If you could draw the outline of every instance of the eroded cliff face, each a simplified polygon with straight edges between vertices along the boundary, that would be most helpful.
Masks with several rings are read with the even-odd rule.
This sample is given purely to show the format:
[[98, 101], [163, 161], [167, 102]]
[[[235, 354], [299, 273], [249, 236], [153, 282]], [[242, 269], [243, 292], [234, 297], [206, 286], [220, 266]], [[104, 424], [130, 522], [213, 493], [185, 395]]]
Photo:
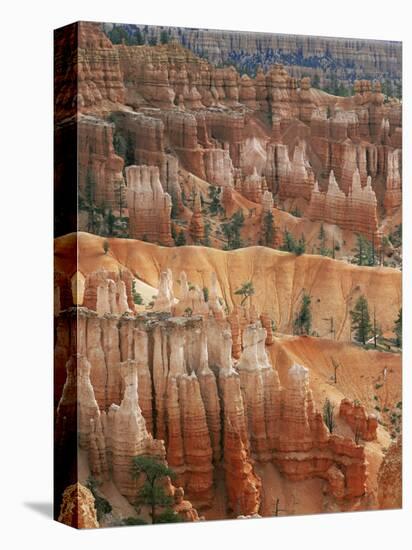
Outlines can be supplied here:
[[[276, 365], [267, 351], [275, 339], [263, 326], [257, 311], [248, 307], [238, 312], [236, 322], [218, 307], [217, 290], [214, 285], [208, 302], [198, 287], [188, 288], [184, 272], [179, 279], [181, 288], [179, 298], [174, 297], [172, 273], [165, 271], [157, 299], [157, 311], [134, 315], [107, 313], [100, 315], [95, 311], [82, 307], [61, 312], [59, 322], [61, 335], [56, 342], [56, 378], [63, 379], [62, 368], [67, 372], [56, 414], [56, 435], [58, 446], [63, 449], [67, 436], [67, 428], [77, 413], [79, 448], [87, 452], [90, 471], [98, 480], [112, 480], [121, 494], [133, 503], [140, 483], [130, 475], [133, 456], [148, 455], [167, 462], [176, 474], [175, 484], [181, 486], [191, 503], [207, 513], [223, 495], [219, 480], [224, 477], [225, 514], [248, 516], [262, 513], [262, 480], [255, 465], [272, 464], [288, 482], [301, 482], [313, 479], [323, 480], [325, 493], [338, 508], [347, 509], [365, 506], [367, 495], [367, 465], [364, 442], [376, 439], [376, 419], [362, 407], [347, 400], [342, 401], [339, 414], [354, 432], [330, 433], [312, 395], [308, 369], [296, 363], [290, 363], [281, 383]], [[267, 315], [261, 316], [267, 326]]]
[[[347, 258], [358, 232], [378, 247], [400, 221], [402, 156], [401, 102], [383, 96], [379, 82], [355, 80], [353, 96], [337, 97], [313, 88], [309, 77], [299, 78], [298, 67], [287, 69], [279, 63], [257, 69], [253, 77], [230, 67], [219, 67], [193, 53], [195, 31], [186, 33], [188, 49], [174, 41], [156, 46], [113, 45], [97, 23], [80, 23], [73, 32], [57, 36], [56, 95], [57, 140], [60, 147], [78, 138], [79, 213], [73, 229], [86, 231], [62, 236], [55, 241], [55, 331], [56, 491], [66, 523], [96, 526], [92, 499], [82, 485], [89, 474], [102, 484], [101, 492], [125, 501], [129, 510], [144, 479], [131, 476], [132, 457], [146, 455], [171, 467], [177, 478], [164, 484], [176, 513], [186, 521], [199, 521], [198, 508], [209, 519], [277, 514], [279, 505], [287, 514], [386, 507], [399, 501], [400, 490], [395, 489], [386, 500], [381, 487], [399, 474], [399, 447], [392, 446], [378, 469], [390, 436], [385, 417], [373, 401], [373, 387], [385, 387], [387, 408], [399, 402], [400, 375], [399, 354], [363, 351], [351, 345], [351, 310], [362, 293], [373, 307], [383, 332], [391, 334], [400, 305], [401, 277], [397, 269], [360, 267], [317, 256], [320, 230], [338, 247], [337, 256]], [[303, 289], [311, 294], [313, 337], [292, 336]], [[288, 233], [305, 240], [308, 254], [294, 255], [277, 250]], [[246, 47], [244, 36], [228, 32], [232, 45], [220, 41], [215, 54], [230, 58], [230, 47]], [[323, 407], [329, 398], [337, 421], [329, 425]], [[80, 75], [75, 102], [69, 90], [76, 67]], [[349, 42], [332, 54], [346, 56], [356, 42]], [[247, 280], [253, 287], [253, 297], [238, 291]], [[307, 52], [325, 46], [322, 40], [307, 44]], [[385, 70], [385, 54], [381, 54], [372, 62]], [[66, 182], [57, 163], [57, 186]], [[330, 375], [338, 357], [340, 367], [337, 378]], [[283, 44], [288, 52], [295, 38], [290, 36]], [[261, 37], [268, 46], [280, 37]], [[371, 63], [368, 49], [364, 54], [365, 63]], [[328, 327], [332, 319], [334, 341]], [[68, 46], [76, 52], [68, 57]]]
[[[331, 81], [333, 71], [339, 80], [346, 83], [358, 78], [378, 78], [384, 74], [397, 83], [401, 77], [401, 44], [397, 42], [390, 42], [345, 38], [337, 38], [267, 33], [254, 33], [238, 31], [220, 31], [208, 29], [193, 29], [168, 27], [170, 39], [178, 41], [196, 54], [204, 57], [214, 64], [231, 63], [241, 69], [246, 68], [253, 73], [260, 66], [268, 67], [275, 62], [289, 64], [295, 78], [300, 78], [304, 75], [320, 75], [323, 84]], [[321, 65], [326, 51], [333, 63], [331, 68]], [[159, 43], [161, 36], [161, 29], [152, 26], [150, 30]], [[129, 25], [131, 32], [137, 27], [144, 30], [142, 25]], [[105, 31], [111, 30], [114, 24], [104, 24]]]
[[[379, 82], [355, 80], [353, 96], [337, 97], [313, 88], [308, 76], [299, 80], [278, 63], [257, 71], [254, 77], [240, 74], [234, 67], [217, 67], [174, 41], [158, 46], [139, 46], [113, 45], [97, 24], [79, 23], [78, 35], [70, 39], [78, 42], [77, 57], [66, 62], [79, 66], [78, 107], [83, 116], [80, 120], [79, 192], [84, 206], [80, 227], [96, 233], [113, 235], [113, 215], [126, 225], [124, 234], [169, 246], [174, 244], [172, 236], [183, 235], [186, 242], [203, 243], [219, 248], [226, 246], [222, 233], [223, 218], [241, 210], [247, 221], [241, 231], [242, 240], [251, 244], [261, 244], [263, 235], [253, 228], [261, 224], [263, 195], [271, 192], [275, 201], [270, 209], [279, 233], [286, 228], [298, 237], [305, 232], [304, 220], [330, 224], [343, 254], [347, 243], [358, 232], [377, 243], [399, 221], [401, 198], [401, 142], [402, 130], [401, 103], [393, 98], [386, 102]], [[67, 113], [65, 85], [70, 74], [57, 70], [57, 120]], [[209, 212], [210, 186], [221, 187], [220, 205], [224, 211]], [[301, 222], [287, 218], [277, 206], [303, 217]], [[158, 177], [139, 177], [130, 175], [145, 170], [151, 174], [158, 170]], [[188, 200], [188, 195], [199, 198], [208, 206], [200, 209], [196, 200]], [[57, 40], [57, 49], [63, 57], [65, 45]], [[96, 221], [96, 207], [104, 212]], [[160, 221], [158, 229], [153, 227], [158, 216]], [[194, 228], [186, 224], [193, 218]], [[124, 166], [129, 166], [127, 179]], [[279, 239], [270, 246], [279, 246]]]

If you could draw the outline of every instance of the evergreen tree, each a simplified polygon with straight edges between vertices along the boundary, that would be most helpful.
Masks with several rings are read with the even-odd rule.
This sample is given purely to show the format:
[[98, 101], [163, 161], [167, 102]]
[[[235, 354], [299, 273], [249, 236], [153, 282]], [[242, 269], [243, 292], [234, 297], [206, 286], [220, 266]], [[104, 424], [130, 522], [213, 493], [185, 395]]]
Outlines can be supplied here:
[[309, 294], [304, 293], [302, 299], [301, 307], [298, 313], [294, 322], [295, 330], [298, 334], [304, 334], [309, 335], [311, 331], [312, 322], [311, 305], [311, 299]]
[[293, 236], [289, 231], [285, 229], [284, 233], [283, 242], [281, 249], [282, 250], [289, 252], [294, 252], [296, 247], [296, 242]]
[[315, 74], [312, 79], [311, 85], [315, 88], [320, 88], [320, 78], [318, 74]]
[[95, 502], [96, 513], [98, 521], [101, 521], [105, 515], [110, 513], [112, 511], [112, 507], [108, 500], [101, 495], [99, 491], [99, 487], [101, 483], [91, 476], [89, 476], [86, 481], [85, 486], [92, 492]]
[[363, 295], [358, 298], [354, 310], [350, 311], [350, 313], [352, 320], [352, 325], [351, 323], [352, 330], [355, 330], [355, 337], [356, 341], [365, 345], [370, 336], [372, 332], [372, 328], [367, 301], [364, 295]]
[[210, 246], [211, 243], [210, 242], [211, 224], [209, 220], [206, 220], [205, 224], [204, 225], [204, 233], [203, 246]]
[[328, 428], [330, 433], [333, 433], [336, 424], [335, 419], [334, 410], [334, 406], [327, 397], [326, 399], [323, 408], [323, 419], [325, 423]]
[[182, 246], [186, 245], [186, 238], [184, 233], [182, 229], [178, 234], [176, 240], [175, 238], [175, 242], [176, 246]]
[[222, 230], [228, 241], [226, 248], [227, 250], [231, 250], [243, 247], [243, 245], [240, 234], [241, 229], [244, 223], [244, 216], [242, 210], [238, 210], [231, 218], [230, 221], [222, 225]]
[[[167, 494], [164, 488], [164, 483], [167, 477], [174, 479], [175, 475], [174, 472], [164, 464], [150, 456], [141, 455], [133, 458], [132, 463], [132, 475], [133, 479], [137, 479], [144, 475], [145, 481], [138, 493], [136, 501], [136, 505], [144, 504], [150, 506], [150, 514], [152, 523], [169, 523], [181, 521], [181, 518], [172, 510], [173, 498]], [[166, 509], [158, 515], [156, 512], [157, 507], [162, 507]]]
[[132, 137], [130, 133], [128, 133], [126, 140], [126, 148], [124, 158], [125, 163], [125, 167], [132, 165], [135, 163], [135, 156], [134, 145]]
[[126, 156], [127, 144], [125, 139], [120, 133], [116, 132], [113, 139], [113, 146], [117, 155], [121, 156], [124, 159]]
[[160, 34], [160, 40], [161, 44], [167, 44], [169, 41], [169, 35], [167, 31], [166, 30], [162, 30]]
[[106, 255], [109, 250], [109, 244], [107, 240], [104, 240], [103, 245], [104, 254]]
[[395, 320], [394, 327], [394, 331], [396, 335], [396, 344], [398, 347], [402, 347], [402, 306], [399, 311], [397, 319]]
[[114, 215], [113, 214], [112, 209], [109, 209], [107, 216], [107, 224], [108, 232], [109, 236], [113, 236], [114, 228], [114, 224], [116, 219]]
[[143, 45], [144, 43], [144, 38], [140, 30], [140, 28], [137, 28], [136, 33], [136, 44], [139, 45]]
[[242, 297], [241, 304], [239, 305], [243, 306], [243, 305], [247, 299], [248, 298], [255, 294], [255, 290], [252, 282], [248, 280], [248, 282], [243, 283], [241, 287], [235, 291], [236, 296], [237, 295], [241, 295]]
[[92, 171], [89, 167], [86, 174], [85, 191], [86, 200], [89, 206], [91, 206], [94, 204], [95, 196], [95, 186], [96, 188], [95, 182]]
[[273, 244], [275, 233], [274, 221], [274, 217], [272, 211], [271, 212], [270, 210], [265, 213], [263, 222], [264, 230], [264, 242], [265, 246], [270, 246]]
[[136, 305], [143, 305], [144, 302], [143, 299], [142, 295], [136, 290], [136, 281], [133, 281], [132, 288], [132, 294], [133, 300]]
[[175, 191], [172, 191], [171, 196], [172, 203], [171, 216], [172, 219], [177, 219], [179, 214], [179, 211], [178, 198]]
[[357, 264], [361, 266], [372, 266], [376, 264], [376, 253], [375, 248], [374, 237], [371, 242], [367, 239], [361, 234], [357, 234], [357, 243], [354, 252], [355, 252], [354, 256], [357, 261]]
[[220, 201], [221, 188], [217, 186], [211, 186], [209, 187], [208, 194], [210, 200], [209, 211], [212, 215], [216, 215], [222, 212], [222, 207]]
[[295, 246], [295, 250], [294, 251], [296, 255], [300, 255], [304, 253], [306, 249], [306, 241], [304, 235], [302, 234], [299, 240]]

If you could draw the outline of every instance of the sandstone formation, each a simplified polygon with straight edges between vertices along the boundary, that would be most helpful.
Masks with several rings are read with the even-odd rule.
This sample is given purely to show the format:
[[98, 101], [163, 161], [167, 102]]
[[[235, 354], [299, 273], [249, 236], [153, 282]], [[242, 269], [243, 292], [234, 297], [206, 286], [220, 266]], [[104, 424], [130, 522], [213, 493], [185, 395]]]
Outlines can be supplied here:
[[[185, 271], [188, 281], [199, 289], [190, 291], [202, 310], [202, 288], [210, 285], [199, 272], [199, 261], [200, 257], [202, 273], [216, 273], [220, 296], [230, 315], [241, 300], [233, 292], [252, 276], [255, 293], [252, 299], [258, 315], [264, 312], [269, 314], [279, 332], [293, 334], [293, 324], [299, 303], [299, 297], [302, 288], [310, 289], [313, 303], [323, 305], [312, 307], [312, 329], [321, 335], [326, 333], [324, 318], [333, 316], [336, 328], [336, 340], [348, 341], [350, 317], [347, 313], [348, 303], [352, 309], [361, 293], [365, 295], [369, 304], [373, 304], [383, 332], [391, 332], [400, 307], [401, 285], [401, 275], [399, 271], [384, 267], [377, 269], [357, 266], [314, 255], [295, 256], [265, 247], [252, 247], [231, 251], [222, 251], [209, 248], [201, 248], [201, 256], [195, 253], [192, 247], [165, 248], [138, 241], [118, 239], [111, 240], [112, 254], [108, 257], [103, 255], [102, 248], [103, 239], [95, 236], [79, 233], [78, 242], [80, 253], [79, 263], [73, 260], [69, 247], [70, 235], [56, 240], [56, 266], [60, 271], [65, 268], [72, 272], [78, 269], [85, 274], [98, 270], [102, 257], [109, 272], [128, 271], [138, 273], [140, 278], [156, 289], [159, 285], [159, 272], [172, 268], [175, 282], [180, 278], [179, 273]], [[276, 286], [277, 292], [267, 292], [269, 281]], [[247, 266], [258, 266], [252, 275]], [[176, 283], [176, 291], [184, 287]], [[324, 277], [316, 277], [321, 272]]]
[[94, 116], [81, 116], [78, 125], [78, 146], [79, 154], [78, 158], [79, 190], [90, 202], [100, 207], [109, 207], [116, 211], [124, 198], [124, 180], [122, 172], [124, 162], [122, 158], [115, 153], [113, 145], [113, 135], [114, 125]]
[[[75, 324], [88, 359], [81, 355], [73, 356], [67, 363], [68, 375], [57, 411], [57, 438], [64, 437], [63, 423], [77, 412], [80, 447], [88, 452], [91, 470], [98, 479], [107, 479], [109, 470], [119, 491], [131, 501], [136, 495], [139, 481], [131, 478], [130, 469], [132, 457], [143, 454], [166, 460], [177, 475], [177, 480], [196, 506], [209, 507], [214, 499], [214, 471], [222, 459], [224, 467], [229, 510], [236, 515], [251, 515], [258, 513], [261, 500], [261, 481], [254, 468], [254, 462], [273, 462], [285, 477], [291, 480], [302, 480], [316, 477], [326, 480], [329, 494], [340, 501], [361, 498], [365, 494], [366, 470], [364, 449], [352, 440], [329, 434], [320, 414], [314, 407], [307, 369], [298, 365], [290, 366], [286, 387], [280, 384], [278, 374], [265, 349], [266, 331], [254, 315], [243, 330], [240, 360], [234, 364], [232, 357], [232, 342], [227, 321], [202, 316], [174, 317], [167, 313], [145, 314], [135, 317], [123, 317], [117, 328], [121, 360], [115, 365], [109, 365], [108, 378], [98, 376], [99, 363], [110, 353], [103, 339], [102, 356], [96, 355], [95, 341], [96, 323], [103, 328], [106, 319], [90, 315], [86, 309], [80, 309]], [[104, 399], [109, 389], [108, 380], [120, 375], [122, 382], [121, 396], [110, 405]], [[373, 432], [370, 418], [368, 432]], [[226, 331], [218, 327], [223, 321]], [[95, 396], [100, 396], [100, 407]], [[146, 429], [150, 424], [152, 435]], [[139, 389], [140, 379], [144, 385]]]
[[[125, 194], [127, 185], [128, 236], [172, 246], [170, 215], [173, 201], [175, 216], [186, 217], [182, 195], [185, 170], [212, 185], [222, 186], [226, 212], [233, 195], [225, 188], [235, 188], [252, 203], [260, 204], [267, 188], [281, 203], [299, 200], [304, 217], [338, 226], [342, 230], [362, 233], [370, 239], [378, 236], [383, 214], [392, 217], [399, 209], [401, 198], [401, 104], [395, 100], [385, 102], [379, 82], [373, 83], [364, 79], [354, 81], [354, 96], [338, 97], [314, 89], [308, 76], [299, 80], [279, 63], [258, 69], [254, 78], [241, 74], [233, 67], [217, 67], [174, 41], [160, 46], [139, 46], [113, 45], [97, 23], [80, 23], [78, 27], [79, 43], [79, 108], [82, 114], [78, 122], [80, 150], [79, 165], [79, 190], [84, 201], [92, 207], [110, 208], [120, 214], [126, 205]], [[63, 59], [58, 63], [57, 82], [61, 84], [57, 95], [58, 114], [66, 113], [68, 100], [61, 66]], [[197, 207], [189, 233], [193, 243], [200, 244], [204, 230]], [[332, 170], [346, 199], [332, 186], [326, 187], [325, 178]], [[98, 225], [89, 210], [87, 230], [102, 232], [105, 224]], [[128, 165], [126, 185], [122, 173], [123, 165]], [[366, 210], [366, 223], [358, 212]], [[66, 47], [63, 40], [57, 49]], [[270, 117], [265, 123], [261, 114]], [[359, 184], [352, 179], [358, 174]]]
[[[67, 173], [61, 160], [56, 161], [56, 189], [63, 194], [56, 216], [54, 297], [55, 331], [55, 424], [56, 504], [61, 521], [79, 527], [98, 527], [92, 493], [80, 484], [90, 475], [116, 504], [127, 509], [134, 503], [145, 476], [132, 476], [132, 458], [145, 455], [172, 468], [176, 479], [163, 482], [174, 511], [185, 521], [199, 521], [198, 508], [208, 518], [269, 516], [274, 513], [271, 502], [282, 498], [286, 514], [400, 506], [400, 439], [384, 454], [388, 431], [373, 413], [372, 387], [385, 389], [385, 411], [400, 401], [400, 354], [392, 353], [394, 322], [401, 306], [401, 274], [399, 269], [349, 264], [358, 233], [364, 235], [379, 251], [387, 241], [395, 268], [400, 266], [401, 250], [394, 232], [401, 222], [402, 180], [402, 102], [383, 93], [380, 82], [367, 80], [364, 73], [389, 70], [388, 59], [398, 60], [398, 47], [360, 41], [266, 35], [229, 34], [191, 29], [169, 29], [167, 41], [158, 29], [142, 44], [112, 43], [109, 37], [116, 27], [82, 22], [56, 34], [56, 148], [77, 166]], [[378, 321], [387, 353], [352, 345], [351, 311], [363, 294]], [[320, 72], [316, 62], [326, 47], [336, 66], [336, 79], [354, 86], [352, 96], [336, 96], [311, 85]], [[303, 292], [310, 294], [311, 336], [294, 336]], [[289, 232], [291, 240], [305, 239], [305, 254], [282, 245]], [[361, 54], [364, 71], [346, 71], [355, 51]], [[329, 423], [324, 408], [327, 397], [335, 408], [336, 426]], [[253, 55], [246, 74], [241, 74], [246, 53]], [[309, 56], [311, 62], [305, 77], [299, 64]], [[322, 86], [329, 84], [328, 68], [321, 72]], [[79, 182], [72, 197], [68, 191], [68, 181]], [[250, 283], [251, 295], [241, 294], [246, 282]], [[301, 44], [298, 59], [287, 57]], [[333, 244], [333, 259], [322, 255]], [[301, 491], [304, 503], [298, 503], [294, 493]]]
[[380, 509], [402, 508], [402, 441], [400, 436], [396, 441], [392, 442], [381, 464], [378, 475], [378, 503]]
[[[215, 64], [234, 63], [240, 57], [232, 55], [242, 50], [247, 58], [257, 56], [257, 62], [266, 66], [283, 57], [287, 60], [295, 78], [300, 78], [305, 74], [313, 75], [317, 74], [321, 76], [322, 81], [327, 82], [331, 79], [333, 71], [337, 71], [338, 78], [345, 82], [350, 81], [355, 72], [355, 78], [375, 78], [377, 74], [385, 73], [390, 74], [392, 78], [399, 79], [401, 72], [401, 48], [399, 43], [357, 39], [320, 37], [266, 33], [246, 33], [238, 31], [228, 31], [223, 32], [207, 29], [191, 29], [171, 27], [170, 32], [173, 39], [185, 44], [190, 50], [203, 56]], [[320, 70], [323, 54], [327, 50], [334, 61], [333, 67]], [[290, 58], [298, 52], [303, 56], [290, 65]], [[160, 40], [160, 28], [152, 27], [155, 36]], [[362, 65], [359, 64], [359, 51], [362, 51]], [[312, 65], [315, 60], [319, 63], [318, 67]], [[254, 96], [249, 94], [251, 100]]]
[[88, 488], [77, 482], [74, 484], [67, 487], [64, 492], [58, 521], [72, 527], [81, 529], [88, 528], [98, 528], [99, 524], [97, 520], [97, 516], [95, 506], [94, 496]]
[[190, 222], [189, 231], [190, 234], [194, 243], [201, 243], [205, 236], [205, 229], [202, 214], [202, 210], [200, 196], [197, 192], [194, 199], [193, 214]]
[[158, 243], [169, 247], [173, 243], [171, 235], [171, 217], [170, 219], [172, 205], [170, 195], [164, 192], [159, 179], [159, 171], [157, 167], [141, 166], [130, 166], [126, 169], [127, 187], [127, 204], [129, 212], [129, 229], [131, 237]]
[[363, 406], [359, 403], [354, 403], [347, 399], [343, 399], [340, 404], [339, 413], [340, 417], [346, 421], [353, 431], [357, 439], [362, 439], [366, 441], [371, 441], [376, 439], [376, 431], [378, 426], [378, 422], [376, 416], [367, 414]]
[[351, 187], [348, 196], [341, 190], [332, 171], [330, 172], [328, 188], [326, 193], [320, 192], [317, 182], [312, 192], [308, 212], [308, 217], [313, 220], [319, 220], [329, 223], [334, 223], [338, 225], [342, 228], [358, 232], [364, 235], [371, 241], [379, 238], [377, 214], [377, 199], [371, 185], [371, 180], [369, 176], [364, 187], [361, 186], [359, 170], [357, 168], [353, 174]]

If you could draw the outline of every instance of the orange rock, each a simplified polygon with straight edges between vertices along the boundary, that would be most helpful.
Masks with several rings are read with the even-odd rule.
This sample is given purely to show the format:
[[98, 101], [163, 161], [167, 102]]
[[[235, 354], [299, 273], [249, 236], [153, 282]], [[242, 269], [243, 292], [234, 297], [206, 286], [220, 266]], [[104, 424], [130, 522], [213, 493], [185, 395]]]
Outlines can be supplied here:
[[159, 179], [159, 171], [157, 167], [149, 166], [129, 166], [126, 170], [126, 176], [128, 185], [127, 194], [127, 202], [129, 214], [129, 232], [131, 237], [135, 238], [144, 239], [164, 245], [170, 246], [174, 243], [171, 234], [171, 209], [172, 207], [170, 195], [164, 192]]
[[197, 511], [192, 505], [189, 501], [184, 499], [184, 489], [181, 487], [177, 487], [174, 492], [174, 503], [173, 508], [184, 521], [192, 522], [193, 521], [199, 521], [200, 519]]
[[344, 398], [341, 402], [339, 410], [339, 414], [349, 425], [353, 431], [356, 439], [362, 438], [365, 441], [372, 441], [377, 439], [376, 431], [378, 426], [378, 422], [376, 416], [367, 414], [363, 406], [359, 403], [354, 403], [348, 399]]
[[58, 521], [72, 527], [82, 529], [95, 528], [99, 527], [95, 505], [95, 500], [90, 490], [78, 482], [67, 487], [64, 492]]
[[193, 212], [189, 227], [189, 232], [191, 236], [194, 243], [200, 243], [204, 239], [205, 235], [205, 231], [202, 213], [201, 203], [200, 196], [197, 192], [194, 199], [194, 205]]
[[396, 441], [392, 442], [381, 464], [378, 474], [378, 504], [380, 509], [402, 508], [402, 440], [400, 436]]

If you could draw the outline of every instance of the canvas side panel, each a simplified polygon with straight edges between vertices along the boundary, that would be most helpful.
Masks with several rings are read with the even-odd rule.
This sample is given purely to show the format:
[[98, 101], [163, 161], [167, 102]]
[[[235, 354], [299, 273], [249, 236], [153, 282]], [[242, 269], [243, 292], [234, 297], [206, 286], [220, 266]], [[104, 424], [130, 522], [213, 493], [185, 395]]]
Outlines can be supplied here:
[[76, 527], [77, 523], [75, 511], [70, 517], [61, 517], [63, 494], [68, 487], [73, 486], [74, 491], [65, 493], [65, 502], [71, 493], [73, 498], [77, 498], [77, 493], [74, 485], [78, 477], [77, 436], [77, 316], [74, 304], [75, 285], [77, 266], [77, 64], [78, 23], [74, 23], [54, 31], [54, 346], [54, 515], [55, 519]]

